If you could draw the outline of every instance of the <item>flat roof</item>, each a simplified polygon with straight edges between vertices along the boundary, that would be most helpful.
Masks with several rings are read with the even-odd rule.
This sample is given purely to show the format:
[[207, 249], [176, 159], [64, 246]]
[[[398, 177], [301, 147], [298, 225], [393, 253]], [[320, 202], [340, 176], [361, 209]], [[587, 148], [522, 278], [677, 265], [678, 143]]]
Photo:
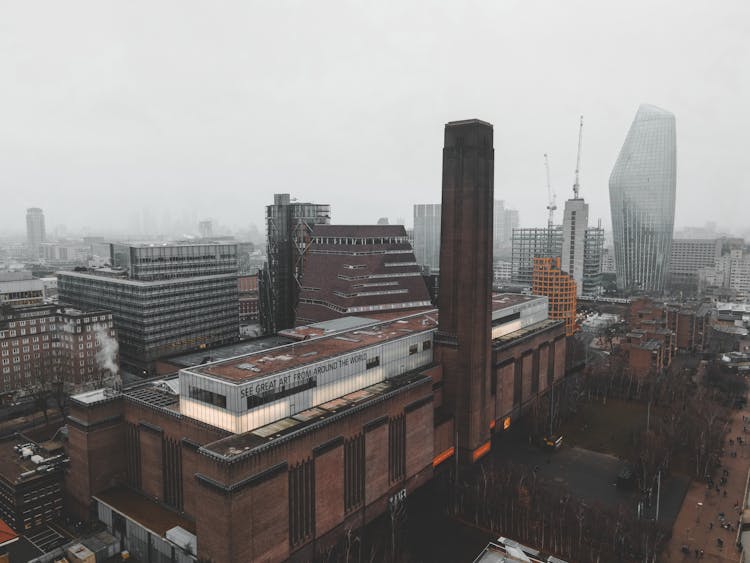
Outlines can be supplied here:
[[[15, 483], [20, 481], [20, 474], [29, 471], [34, 470], [39, 466], [29, 459], [25, 459], [13, 448], [17, 445], [30, 443], [29, 439], [20, 434], [0, 441], [0, 476], [10, 483]], [[34, 455], [40, 455], [45, 458], [52, 457], [39, 446], [38, 451], [34, 451]], [[28, 477], [26, 481], [33, 480], [35, 477], [48, 474], [43, 472]]]
[[422, 374], [425, 366], [417, 370], [388, 379], [372, 386], [361, 389], [297, 413], [293, 416], [280, 419], [266, 425], [241, 434], [234, 434], [205, 445], [200, 449], [204, 453], [232, 461], [251, 454], [257, 448], [320, 423], [324, 423], [333, 417], [369, 403], [387, 394], [404, 390], [409, 387], [431, 381], [431, 378]]
[[149, 281], [135, 280], [125, 277], [104, 274], [96, 274], [97, 270], [86, 272], [79, 272], [64, 270], [58, 271], [58, 276], [65, 276], [110, 282], [120, 284], [142, 287], [185, 284], [189, 284], [198, 281], [226, 278], [235, 278], [238, 276], [232, 273], [201, 276], [180, 277], [167, 279], [153, 280]]
[[186, 368], [199, 365], [203, 363], [221, 361], [245, 355], [249, 355], [261, 351], [291, 343], [293, 340], [284, 336], [277, 335], [250, 340], [213, 348], [195, 351], [168, 357], [160, 360], [184, 368]]
[[133, 520], [145, 528], [163, 537], [169, 529], [179, 526], [194, 534], [196, 533], [195, 523], [166, 508], [162, 505], [143, 496], [138, 493], [123, 487], [116, 487], [93, 496], [95, 499], [109, 506], [116, 511]]
[[271, 349], [186, 369], [192, 373], [216, 377], [234, 383], [241, 383], [261, 377], [289, 370], [304, 365], [338, 356], [381, 343], [391, 341], [437, 328], [437, 310], [430, 313], [423, 313], [403, 317], [397, 320], [376, 323], [351, 330], [284, 345]]
[[493, 312], [518, 305], [540, 300], [545, 298], [544, 296], [523, 294], [519, 293], [492, 293], [492, 310]]

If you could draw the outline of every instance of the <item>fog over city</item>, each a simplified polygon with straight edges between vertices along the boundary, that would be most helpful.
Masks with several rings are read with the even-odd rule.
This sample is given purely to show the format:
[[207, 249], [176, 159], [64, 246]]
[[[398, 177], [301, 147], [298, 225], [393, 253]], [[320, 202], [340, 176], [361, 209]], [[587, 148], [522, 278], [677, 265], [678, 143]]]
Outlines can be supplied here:
[[232, 229], [263, 228], [263, 211], [276, 192], [332, 205], [333, 223], [374, 223], [381, 215], [411, 223], [412, 203], [440, 202], [442, 127], [449, 120], [477, 117], [495, 124], [495, 196], [520, 212], [521, 226], [542, 225], [546, 219], [546, 185], [543, 153], [549, 153], [551, 178], [559, 203], [572, 196], [579, 116], [584, 115], [581, 194], [591, 204], [591, 217], [609, 227], [608, 178], [639, 104], [648, 102], [675, 113], [677, 126], [677, 181], [676, 228], [716, 221], [721, 229], [741, 233], [748, 228], [742, 213], [750, 204], [750, 179], [746, 162], [750, 124], [750, 4], [744, 0], [714, 2], [605, 2], [580, 0], [563, 2], [519, 1], [456, 3], [237, 2], [3, 3], [0, 9], [0, 175], [0, 234], [23, 234], [26, 207], [43, 207], [50, 233], [60, 224], [72, 232], [135, 233], [145, 214], [159, 225], [194, 225], [208, 217]]

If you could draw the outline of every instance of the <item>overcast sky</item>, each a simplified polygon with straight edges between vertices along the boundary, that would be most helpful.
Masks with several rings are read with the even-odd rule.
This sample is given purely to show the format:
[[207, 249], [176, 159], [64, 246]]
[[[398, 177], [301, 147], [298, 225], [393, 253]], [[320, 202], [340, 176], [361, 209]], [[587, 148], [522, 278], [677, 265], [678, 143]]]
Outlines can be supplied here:
[[572, 195], [579, 115], [585, 116], [580, 193], [591, 203], [591, 216], [609, 225], [608, 177], [639, 103], [646, 101], [676, 114], [678, 162], [676, 226], [702, 225], [710, 219], [737, 231], [747, 229], [750, 204], [750, 1], [567, 0], [384, 2], [229, 2], [146, 1], [36, 2], [0, 0], [0, 232], [25, 230], [25, 207], [38, 206], [45, 210], [48, 227], [128, 228], [145, 209], [159, 221], [211, 217], [231, 226], [262, 225], [264, 208], [276, 191], [332, 205], [334, 223], [373, 223], [381, 216], [411, 218], [413, 203], [440, 202], [442, 128], [446, 121], [475, 117], [492, 122], [495, 128], [495, 195], [520, 211], [523, 226], [545, 223], [546, 190], [543, 153], [548, 152], [558, 204]]

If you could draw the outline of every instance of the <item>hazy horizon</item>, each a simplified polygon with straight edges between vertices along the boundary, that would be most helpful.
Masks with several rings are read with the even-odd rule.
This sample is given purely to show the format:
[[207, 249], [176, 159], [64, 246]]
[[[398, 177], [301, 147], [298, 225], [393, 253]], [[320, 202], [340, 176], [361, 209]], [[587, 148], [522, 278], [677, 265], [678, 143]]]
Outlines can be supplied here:
[[741, 152], [747, 146], [748, 124], [750, 5], [737, 0], [716, 6], [700, 2], [632, 2], [620, 6], [585, 0], [562, 3], [533, 2], [477, 3], [460, 7], [415, 3], [394, 6], [327, 3], [281, 5], [228, 2], [217, 6], [190, 2], [106, 4], [85, 2], [46, 5], [44, 19], [33, 4], [9, 3], [0, 8], [0, 39], [2, 43], [0, 105], [1, 234], [24, 233], [26, 207], [43, 208], [49, 233], [62, 224], [71, 232], [131, 232], [146, 208], [158, 223], [213, 219], [234, 229], [263, 226], [264, 209], [276, 192], [331, 205], [335, 223], [373, 223], [384, 216], [411, 224], [413, 203], [439, 203], [443, 125], [450, 120], [477, 117], [495, 124], [495, 197], [519, 211], [522, 226], [545, 225], [547, 196], [543, 154], [548, 153], [560, 220], [564, 200], [572, 196], [579, 115], [585, 115], [580, 194], [589, 202], [592, 223], [600, 218], [609, 229], [608, 178], [639, 104], [649, 102], [676, 114], [678, 183], [675, 230], [712, 221], [738, 235], [749, 228], [742, 212], [750, 206], [750, 187]]

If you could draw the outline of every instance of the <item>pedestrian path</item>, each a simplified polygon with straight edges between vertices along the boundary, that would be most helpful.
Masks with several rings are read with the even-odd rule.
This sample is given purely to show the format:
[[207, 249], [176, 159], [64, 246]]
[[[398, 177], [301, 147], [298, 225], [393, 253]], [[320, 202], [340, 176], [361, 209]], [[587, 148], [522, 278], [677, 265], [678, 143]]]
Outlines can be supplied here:
[[750, 432], [750, 411], [743, 410], [733, 410], [724, 444], [721, 465], [711, 485], [701, 480], [694, 480], [688, 490], [672, 530], [672, 537], [660, 559], [666, 563], [675, 563], [700, 559], [707, 562], [739, 562], [740, 553], [736, 546], [737, 528], [741, 511], [750, 461]]

